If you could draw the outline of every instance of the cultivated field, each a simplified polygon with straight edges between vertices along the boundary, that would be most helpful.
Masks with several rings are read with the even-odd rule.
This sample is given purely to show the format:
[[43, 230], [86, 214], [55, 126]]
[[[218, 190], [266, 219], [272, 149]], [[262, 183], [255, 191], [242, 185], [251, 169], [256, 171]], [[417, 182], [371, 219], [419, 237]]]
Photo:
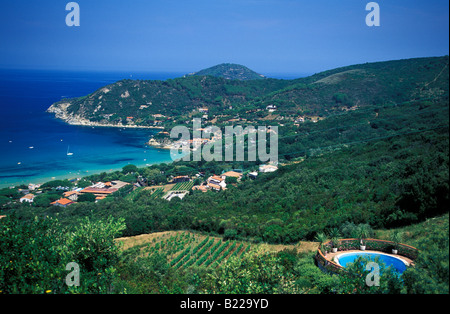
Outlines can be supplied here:
[[169, 264], [177, 269], [194, 266], [215, 267], [232, 256], [241, 256], [253, 248], [265, 252], [275, 252], [287, 249], [296, 249], [300, 252], [306, 252], [315, 251], [319, 244], [315, 242], [300, 242], [295, 245], [281, 245], [255, 244], [244, 241], [226, 240], [225, 242], [223, 238], [204, 235], [188, 231], [167, 231], [130, 237], [118, 238], [117, 241], [121, 242], [123, 250], [133, 249], [140, 249], [142, 256], [148, 256], [155, 253], [159, 253], [167, 256]]

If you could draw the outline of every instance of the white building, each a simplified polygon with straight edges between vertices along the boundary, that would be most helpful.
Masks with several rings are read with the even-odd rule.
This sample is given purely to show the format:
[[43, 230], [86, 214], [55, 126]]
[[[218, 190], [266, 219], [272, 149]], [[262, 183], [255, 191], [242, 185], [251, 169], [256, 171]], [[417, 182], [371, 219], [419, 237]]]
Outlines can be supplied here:
[[213, 189], [217, 190], [226, 189], [226, 187], [225, 178], [218, 176], [214, 175], [210, 177], [209, 177], [207, 181], [207, 186]]
[[265, 173], [269, 172], [273, 172], [278, 170], [278, 167], [273, 165], [260, 165], [259, 168], [259, 172]]
[[25, 202], [32, 203], [34, 200], [35, 195], [31, 194], [27, 194], [25, 195], [19, 200], [21, 203]]

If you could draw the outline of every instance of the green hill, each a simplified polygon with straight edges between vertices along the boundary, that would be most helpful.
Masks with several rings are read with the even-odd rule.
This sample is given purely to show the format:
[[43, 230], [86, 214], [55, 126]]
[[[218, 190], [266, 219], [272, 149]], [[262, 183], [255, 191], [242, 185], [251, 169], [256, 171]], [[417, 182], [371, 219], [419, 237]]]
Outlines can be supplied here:
[[[64, 293], [66, 285], [50, 284], [61, 275], [57, 272], [69, 261], [79, 261], [82, 268], [90, 270], [82, 276], [83, 291], [105, 292], [112, 287], [118, 292], [153, 293], [448, 293], [449, 135], [448, 57], [403, 60], [351, 66], [320, 73], [307, 78], [288, 81], [271, 79], [247, 81], [230, 80], [209, 76], [195, 76], [165, 81], [120, 81], [84, 97], [61, 102], [56, 109], [93, 118], [104, 109], [120, 117], [128, 115], [141, 119], [150, 115], [143, 112], [150, 109], [168, 114], [163, 126], [168, 126], [169, 117], [179, 123], [195, 115], [196, 106], [207, 105], [211, 112], [248, 118], [261, 123], [279, 121], [279, 167], [276, 172], [260, 173], [254, 181], [245, 175], [258, 169], [258, 162], [179, 161], [136, 169], [134, 175], [125, 170], [91, 175], [84, 178], [86, 182], [113, 181], [126, 177], [131, 182], [139, 175], [156, 185], [154, 191], [142, 189], [112, 195], [97, 203], [79, 202], [66, 208], [51, 206], [48, 202], [20, 203], [18, 189], [2, 189], [0, 234], [5, 238], [2, 251], [15, 253], [3, 256], [2, 264], [5, 281], [0, 290], [14, 294], [17, 288], [33, 292], [52, 291]], [[375, 290], [357, 290], [366, 284], [323, 273], [314, 263], [313, 253], [303, 251], [305, 242], [315, 240], [317, 235], [337, 230], [342, 237], [352, 237], [361, 224], [368, 225], [375, 238], [389, 238], [395, 229], [403, 232], [403, 242], [417, 247], [421, 251], [414, 267], [405, 272], [400, 283], [393, 277]], [[167, 183], [175, 176], [205, 174], [196, 184], [213, 174], [219, 174], [232, 169], [242, 169], [244, 175], [240, 183], [227, 185], [227, 190], [202, 192], [193, 190], [182, 199], [165, 200], [161, 198]], [[128, 249], [119, 256], [110, 242], [116, 233], [122, 237], [138, 236], [124, 242]], [[279, 251], [261, 254], [252, 249], [244, 254], [246, 247], [258, 248], [263, 242], [284, 247]], [[309, 115], [322, 117], [315, 122], [290, 123], [288, 118]], [[46, 183], [41, 197], [57, 197], [63, 193]], [[171, 232], [171, 237], [157, 238], [138, 244], [149, 233]], [[142, 96], [149, 99], [148, 108], [136, 109]], [[267, 112], [267, 104], [277, 104], [276, 112]], [[38, 256], [39, 264], [27, 259], [22, 256]], [[36, 278], [35, 274], [42, 270], [46, 275]], [[14, 246], [18, 241], [28, 245]], [[24, 273], [28, 276], [26, 281], [21, 280]], [[60, 236], [53, 239], [49, 234]]]
[[264, 79], [265, 76], [257, 73], [242, 65], [236, 64], [227, 63], [223, 63], [194, 73], [188, 74], [188, 76], [196, 75], [197, 76], [208, 76], [221, 77], [230, 80], [238, 80], [242, 81], [251, 80]]
[[[399, 103], [416, 99], [432, 98], [448, 94], [449, 75], [448, 66], [448, 56], [443, 57], [411, 59], [355, 65], [323, 72], [309, 77], [292, 80], [265, 79], [244, 81], [220, 77], [195, 75], [163, 81], [141, 80], [123, 80], [104, 87], [86, 96], [72, 99], [65, 99], [52, 105], [48, 110], [67, 122], [74, 124], [91, 124], [125, 126], [162, 126], [168, 127], [191, 120], [198, 112], [198, 107], [208, 107], [210, 119], [219, 115], [225, 120], [238, 117], [255, 123], [260, 119], [273, 119], [279, 117], [292, 120], [299, 119], [322, 118], [347, 111], [370, 106]], [[224, 74], [223, 65], [196, 73], [208, 73], [212, 75]], [[275, 115], [271, 115], [266, 109], [268, 105], [276, 106]]]

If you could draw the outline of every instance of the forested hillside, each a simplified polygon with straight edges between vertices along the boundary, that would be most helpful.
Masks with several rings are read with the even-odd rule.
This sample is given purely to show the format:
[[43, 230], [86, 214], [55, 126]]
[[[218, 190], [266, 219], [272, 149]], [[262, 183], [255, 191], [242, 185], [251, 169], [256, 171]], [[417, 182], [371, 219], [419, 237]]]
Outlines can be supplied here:
[[[72, 99], [65, 99], [51, 106], [49, 111], [63, 113], [57, 116], [67, 121], [81, 119], [106, 124], [129, 124], [147, 126], [157, 125], [169, 127], [175, 122], [182, 123], [190, 120], [200, 106], [209, 109], [209, 120], [216, 115], [224, 115], [230, 118], [245, 118], [247, 123], [256, 123], [260, 119], [271, 115], [265, 110], [268, 105], [276, 106], [276, 116], [285, 119], [309, 118], [314, 116], [323, 117], [349, 110], [376, 105], [399, 103], [416, 99], [421, 99], [444, 95], [448, 89], [449, 78], [448, 73], [448, 56], [443, 57], [412, 59], [356, 65], [323, 72], [309, 77], [292, 80], [265, 79], [261, 80], [230, 80], [220, 77], [195, 75], [163, 81], [125, 80], [109, 85], [83, 97]], [[160, 113], [165, 117], [154, 117]]]
[[[130, 187], [96, 202], [84, 200], [64, 208], [49, 204], [64, 193], [57, 188], [62, 182], [47, 182], [33, 204], [19, 202], [19, 189], [0, 189], [0, 233], [1, 237], [0, 290], [6, 293], [54, 291], [58, 292], [213, 293], [448, 293], [449, 127], [448, 57], [405, 60], [359, 65], [329, 71], [306, 78], [290, 81], [269, 79], [249, 81], [227, 80], [222, 78], [195, 76], [165, 81], [121, 81], [80, 99], [75, 99], [67, 110], [94, 117], [103, 112], [114, 113], [118, 119], [130, 114], [146, 120], [145, 109], [170, 115], [178, 121], [197, 106], [206, 105], [212, 112], [232, 103], [231, 112], [261, 122], [267, 104], [276, 104], [277, 110], [271, 115], [316, 115], [324, 117], [314, 122], [307, 120], [294, 124], [279, 120], [279, 166], [276, 172], [260, 173], [254, 180], [244, 174], [241, 181], [228, 184], [226, 190], [201, 192], [192, 190], [182, 199], [164, 200], [160, 195], [175, 176], [190, 175], [189, 189], [200, 181], [196, 174], [206, 177], [234, 169], [247, 173], [258, 170], [259, 162], [181, 161], [141, 168], [129, 164], [120, 171], [91, 175], [78, 182], [79, 186], [88, 186], [96, 182], [118, 180], [134, 183], [142, 179], [154, 185], [151, 189]], [[404, 233], [403, 242], [419, 247], [420, 254], [415, 267], [407, 270], [401, 280], [389, 270], [383, 273], [383, 286], [369, 289], [355, 277], [330, 275], [322, 272], [314, 263], [312, 254], [289, 249], [270, 253], [253, 250], [243, 253], [246, 247], [266, 243], [298, 246], [301, 241], [316, 241], [317, 236], [338, 230], [342, 237], [352, 237], [357, 227], [367, 225], [372, 236], [386, 239], [397, 229]], [[153, 242], [120, 253], [111, 239], [167, 231], [184, 231], [176, 240]], [[80, 262], [88, 280], [78, 291], [63, 285], [57, 280], [62, 274], [47, 266], [61, 265], [74, 259]], [[234, 257], [216, 264], [222, 253], [240, 248]], [[147, 96], [148, 108], [138, 109]], [[45, 264], [37, 263], [32, 256], [38, 256]], [[34, 273], [43, 269], [42, 275], [34, 277]]]
[[224, 63], [200, 71], [188, 74], [188, 76], [194, 75], [199, 76], [207, 76], [222, 77], [229, 80], [239, 80], [243, 81], [261, 79], [265, 78], [264, 76], [253, 71], [244, 66], [236, 64]]

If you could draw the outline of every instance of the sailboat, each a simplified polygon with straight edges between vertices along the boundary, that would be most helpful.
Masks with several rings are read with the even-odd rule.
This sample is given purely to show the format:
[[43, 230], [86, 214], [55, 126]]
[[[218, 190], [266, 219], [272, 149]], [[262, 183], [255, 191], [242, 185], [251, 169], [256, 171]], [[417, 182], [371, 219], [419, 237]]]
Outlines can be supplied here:
[[74, 154], [71, 152], [69, 152], [69, 145], [67, 151], [67, 156], [71, 156]]

